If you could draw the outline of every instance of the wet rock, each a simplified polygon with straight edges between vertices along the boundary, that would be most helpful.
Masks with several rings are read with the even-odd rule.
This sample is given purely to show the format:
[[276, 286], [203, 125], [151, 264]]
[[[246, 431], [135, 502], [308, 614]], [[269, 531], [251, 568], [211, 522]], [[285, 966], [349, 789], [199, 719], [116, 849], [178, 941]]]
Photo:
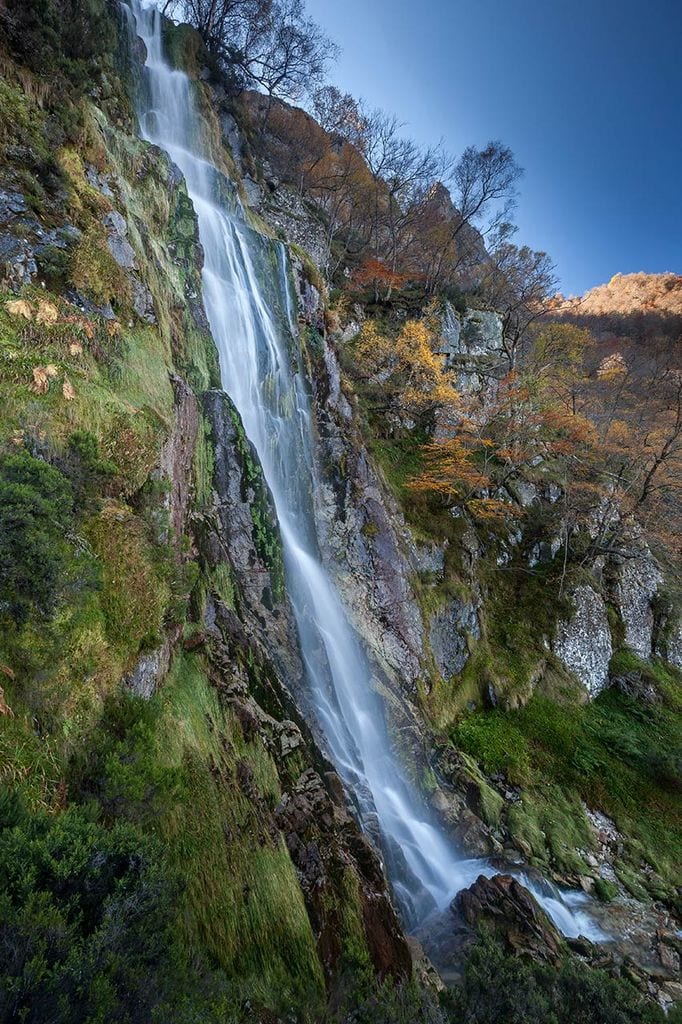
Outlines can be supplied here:
[[415, 543], [415, 549], [416, 565], [417, 571], [423, 574], [429, 574], [437, 579], [442, 578], [445, 565], [445, 554], [447, 543], [439, 544], [435, 542]]
[[186, 381], [174, 374], [170, 379], [173, 386], [175, 403], [175, 416], [172, 429], [162, 451], [159, 464], [160, 474], [171, 482], [171, 487], [167, 497], [167, 509], [170, 514], [170, 522], [172, 529], [172, 540], [178, 546], [181, 542], [188, 513], [192, 483], [192, 469], [199, 424], [199, 412], [196, 396]]
[[324, 311], [319, 290], [309, 280], [302, 262], [296, 255], [292, 255], [291, 261], [294, 274], [294, 280], [299, 316], [303, 321], [311, 326], [322, 329], [324, 325]]
[[262, 192], [258, 183], [248, 176], [244, 176], [242, 181], [247, 202], [250, 207], [257, 209], [260, 207], [262, 200]]
[[112, 186], [113, 182], [112, 176], [108, 173], [98, 171], [94, 165], [85, 163], [85, 175], [89, 184], [107, 198], [113, 198], [114, 194]]
[[565, 947], [561, 936], [529, 891], [511, 875], [497, 875], [490, 879], [481, 875], [471, 887], [460, 892], [453, 903], [453, 909], [461, 914], [465, 922], [473, 929], [483, 925], [491, 929], [503, 940], [510, 951], [519, 955], [528, 955], [535, 960], [555, 963], [559, 961]]
[[549, 541], [540, 541], [535, 543], [529, 555], [528, 562], [530, 568], [533, 568], [539, 564], [552, 561], [556, 556], [561, 547], [561, 537], [556, 537]]
[[25, 239], [20, 238], [8, 233], [0, 233], [0, 285], [18, 291], [24, 286], [31, 283], [37, 275], [38, 269], [33, 246]]
[[659, 943], [658, 948], [660, 958], [662, 966], [667, 972], [673, 976], [678, 976], [680, 972], [680, 956], [678, 952], [669, 945], [663, 943]]
[[5, 224], [10, 222], [19, 216], [28, 212], [28, 208], [24, 196], [18, 192], [5, 190], [0, 188], [0, 224]]
[[149, 288], [134, 275], [132, 280], [133, 300], [132, 304], [135, 311], [140, 318], [151, 324], [156, 324], [156, 318], [153, 298]]
[[293, 614], [283, 589], [283, 566], [280, 539], [274, 505], [254, 448], [246, 438], [238, 413], [224, 392], [214, 389], [203, 393], [203, 406], [211, 429], [215, 455], [213, 478], [213, 508], [196, 530], [201, 551], [209, 565], [228, 564], [239, 594], [241, 615], [254, 637], [270, 657], [289, 684], [299, 689], [303, 675]]
[[399, 926], [385, 888], [382, 872], [374, 849], [342, 805], [334, 805], [334, 788], [328, 790], [319, 774], [313, 769], [308, 769], [300, 776], [291, 790], [284, 793], [275, 811], [275, 819], [284, 836], [301, 885], [325, 969], [330, 973], [341, 957], [339, 913], [343, 913], [343, 900], [335, 890], [336, 880], [353, 876], [358, 888], [364, 936], [373, 963], [380, 976], [408, 977], [411, 970], [410, 950]]
[[587, 585], [580, 585], [572, 594], [576, 610], [568, 621], [559, 622], [554, 643], [554, 652], [568, 669], [574, 673], [586, 688], [591, 696], [595, 696], [607, 685], [609, 664], [612, 653], [612, 642], [606, 607], [602, 597]]
[[661, 703], [661, 698], [653, 684], [639, 672], [631, 671], [611, 678], [611, 686], [630, 698], [652, 705]]
[[305, 250], [320, 269], [326, 267], [329, 255], [326, 233], [319, 219], [309, 208], [297, 191], [279, 183], [277, 180], [271, 182], [272, 188], [263, 204], [267, 207], [267, 217], [270, 224], [282, 230], [289, 241], [295, 243]]
[[664, 629], [659, 636], [657, 644], [657, 653], [677, 669], [682, 670], [682, 618], [678, 614], [676, 617], [666, 621]]
[[233, 115], [229, 112], [223, 111], [220, 116], [220, 125], [222, 136], [231, 152], [237, 166], [240, 166], [242, 153], [242, 146], [241, 135], [236, 121]]
[[286, 757], [301, 746], [303, 742], [303, 738], [297, 725], [290, 721], [281, 722], [280, 736], [279, 734], [281, 757]]

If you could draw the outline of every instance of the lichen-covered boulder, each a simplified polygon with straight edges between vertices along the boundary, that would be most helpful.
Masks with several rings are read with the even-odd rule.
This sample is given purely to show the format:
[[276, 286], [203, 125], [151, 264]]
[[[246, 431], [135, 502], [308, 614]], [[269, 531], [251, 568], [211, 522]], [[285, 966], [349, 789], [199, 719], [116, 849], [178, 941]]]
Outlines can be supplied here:
[[570, 618], [559, 623], [554, 643], [554, 652], [567, 668], [576, 675], [586, 688], [591, 696], [595, 696], [607, 685], [609, 664], [612, 654], [612, 642], [606, 606], [602, 597], [590, 586], [582, 585], [577, 587], [573, 595], [575, 610]]

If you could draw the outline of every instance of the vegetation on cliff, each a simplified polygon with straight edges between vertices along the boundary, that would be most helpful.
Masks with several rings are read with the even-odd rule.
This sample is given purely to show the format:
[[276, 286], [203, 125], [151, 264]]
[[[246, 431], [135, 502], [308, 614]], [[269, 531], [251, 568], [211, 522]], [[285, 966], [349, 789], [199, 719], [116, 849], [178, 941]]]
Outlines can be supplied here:
[[[104, 0], [7, 0], [0, 11], [0, 567], [0, 1019], [10, 1021], [230, 1021], [279, 1019], [382, 1022], [661, 1021], [660, 1009], [641, 996], [647, 982], [629, 965], [536, 964], [484, 933], [464, 957], [462, 985], [439, 997], [411, 970], [408, 951], [373, 849], [360, 833], [288, 687], [301, 671], [293, 642], [289, 678], [277, 660], [289, 637], [282, 550], [263, 474], [234, 408], [224, 399], [235, 441], [221, 454], [205, 396], [220, 384], [217, 358], [201, 305], [200, 256], [193, 208], [175, 167], [135, 137], [130, 41], [118, 4]], [[416, 695], [428, 793], [464, 791], [481, 835], [561, 880], [588, 880], [594, 895], [673, 907], [682, 845], [679, 827], [680, 676], [673, 663], [679, 547], [680, 369], [667, 312], [663, 332], [582, 318], [624, 313], [592, 297], [580, 314], [546, 303], [554, 281], [548, 257], [512, 243], [507, 221], [521, 172], [502, 143], [465, 151], [458, 161], [404, 139], [397, 121], [320, 82], [331, 47], [298, 4], [191, 2], [189, 8], [200, 32], [165, 26], [175, 63], [190, 68], [216, 160], [244, 196], [247, 170], [258, 188], [279, 176], [259, 214], [276, 226], [278, 192], [297, 196], [298, 224], [323, 239], [321, 267], [301, 248], [301, 355], [323, 373], [327, 339], [338, 343], [352, 441], [366, 445], [383, 474], [376, 493], [392, 490], [415, 543], [442, 553], [442, 567], [415, 569], [411, 586], [423, 619], [422, 673]], [[581, 583], [603, 595], [612, 647], [608, 688], [593, 702], [551, 645]], [[632, 519], [658, 557], [664, 582], [651, 600], [651, 651], [634, 654], [613, 580], [615, 559], [633, 558]], [[432, 626], [437, 614], [472, 607], [463, 664], [451, 672], [438, 667]], [[248, 511], [240, 552], [225, 551], [220, 473], [230, 474]], [[472, 357], [446, 340], [445, 320], [471, 330], [499, 311], [499, 345]], [[612, 879], [589, 863], [596, 846], [586, 809], [612, 818], [619, 835]], [[241, 155], [225, 145], [226, 114], [240, 123]], [[312, 83], [311, 116], [276, 100], [297, 97]], [[271, 583], [256, 607], [249, 589], [255, 566]], [[263, 275], [278, 256], [269, 236], [262, 244]]]

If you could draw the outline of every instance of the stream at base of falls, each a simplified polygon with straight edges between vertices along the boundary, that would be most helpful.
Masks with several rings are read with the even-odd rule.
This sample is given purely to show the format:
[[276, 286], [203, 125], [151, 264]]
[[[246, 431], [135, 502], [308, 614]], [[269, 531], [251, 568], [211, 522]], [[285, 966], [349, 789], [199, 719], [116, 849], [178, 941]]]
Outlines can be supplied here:
[[[197, 215], [200, 241], [204, 251], [203, 298], [212, 334], [219, 353], [223, 387], [237, 407], [247, 434], [256, 449], [275, 504], [284, 551], [286, 586], [295, 617], [306, 674], [305, 687], [318, 720], [326, 747], [354, 802], [360, 821], [380, 843], [386, 872], [407, 927], [416, 927], [435, 912], [446, 908], [456, 892], [471, 884], [480, 875], [497, 873], [488, 862], [463, 859], [409, 785], [389, 741], [382, 702], [373, 688], [371, 667], [362, 644], [352, 628], [320, 552], [313, 496], [318, 485], [312, 407], [300, 358], [285, 245], [256, 233], [247, 222], [235, 191], [208, 158], [202, 143], [201, 116], [193, 101], [192, 84], [185, 73], [170, 66], [163, 53], [161, 16], [153, 4], [131, 0], [131, 27], [144, 42], [147, 53], [138, 105], [141, 137], [163, 149], [182, 172]], [[604, 937], [585, 911], [583, 894], [565, 892], [518, 876], [527, 884], [551, 919], [567, 935], [583, 934], [595, 941]]]

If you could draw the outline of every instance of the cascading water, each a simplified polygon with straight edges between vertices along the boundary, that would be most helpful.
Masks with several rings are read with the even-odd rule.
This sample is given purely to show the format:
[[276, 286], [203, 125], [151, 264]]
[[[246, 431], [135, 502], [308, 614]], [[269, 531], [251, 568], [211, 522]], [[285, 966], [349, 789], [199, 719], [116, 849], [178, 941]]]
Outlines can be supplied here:
[[[169, 66], [163, 55], [161, 15], [150, 0], [130, 0], [136, 30], [147, 49], [139, 124], [143, 138], [162, 148], [182, 171], [197, 214], [200, 240], [204, 251], [203, 285], [204, 303], [220, 359], [223, 384], [242, 417], [246, 433], [255, 446], [275, 502], [284, 551], [287, 588], [296, 619], [311, 698], [331, 756], [354, 799], [364, 827], [378, 834], [392, 885], [408, 924], [419, 923], [435, 910], [444, 908], [457, 890], [469, 884], [481, 873], [495, 873], [485, 862], [463, 860], [428, 816], [404, 779], [389, 742], [381, 701], [373, 690], [371, 670], [360, 641], [350, 625], [337, 592], [320, 556], [314, 513], [315, 474], [314, 441], [310, 403], [299, 359], [285, 247], [252, 231], [224, 177], [207, 158], [201, 139], [201, 121], [193, 101], [190, 81], [184, 73]], [[568, 934], [593, 934], [595, 930], [585, 914], [571, 910], [557, 890], [550, 895], [534, 890], [553, 920]]]

